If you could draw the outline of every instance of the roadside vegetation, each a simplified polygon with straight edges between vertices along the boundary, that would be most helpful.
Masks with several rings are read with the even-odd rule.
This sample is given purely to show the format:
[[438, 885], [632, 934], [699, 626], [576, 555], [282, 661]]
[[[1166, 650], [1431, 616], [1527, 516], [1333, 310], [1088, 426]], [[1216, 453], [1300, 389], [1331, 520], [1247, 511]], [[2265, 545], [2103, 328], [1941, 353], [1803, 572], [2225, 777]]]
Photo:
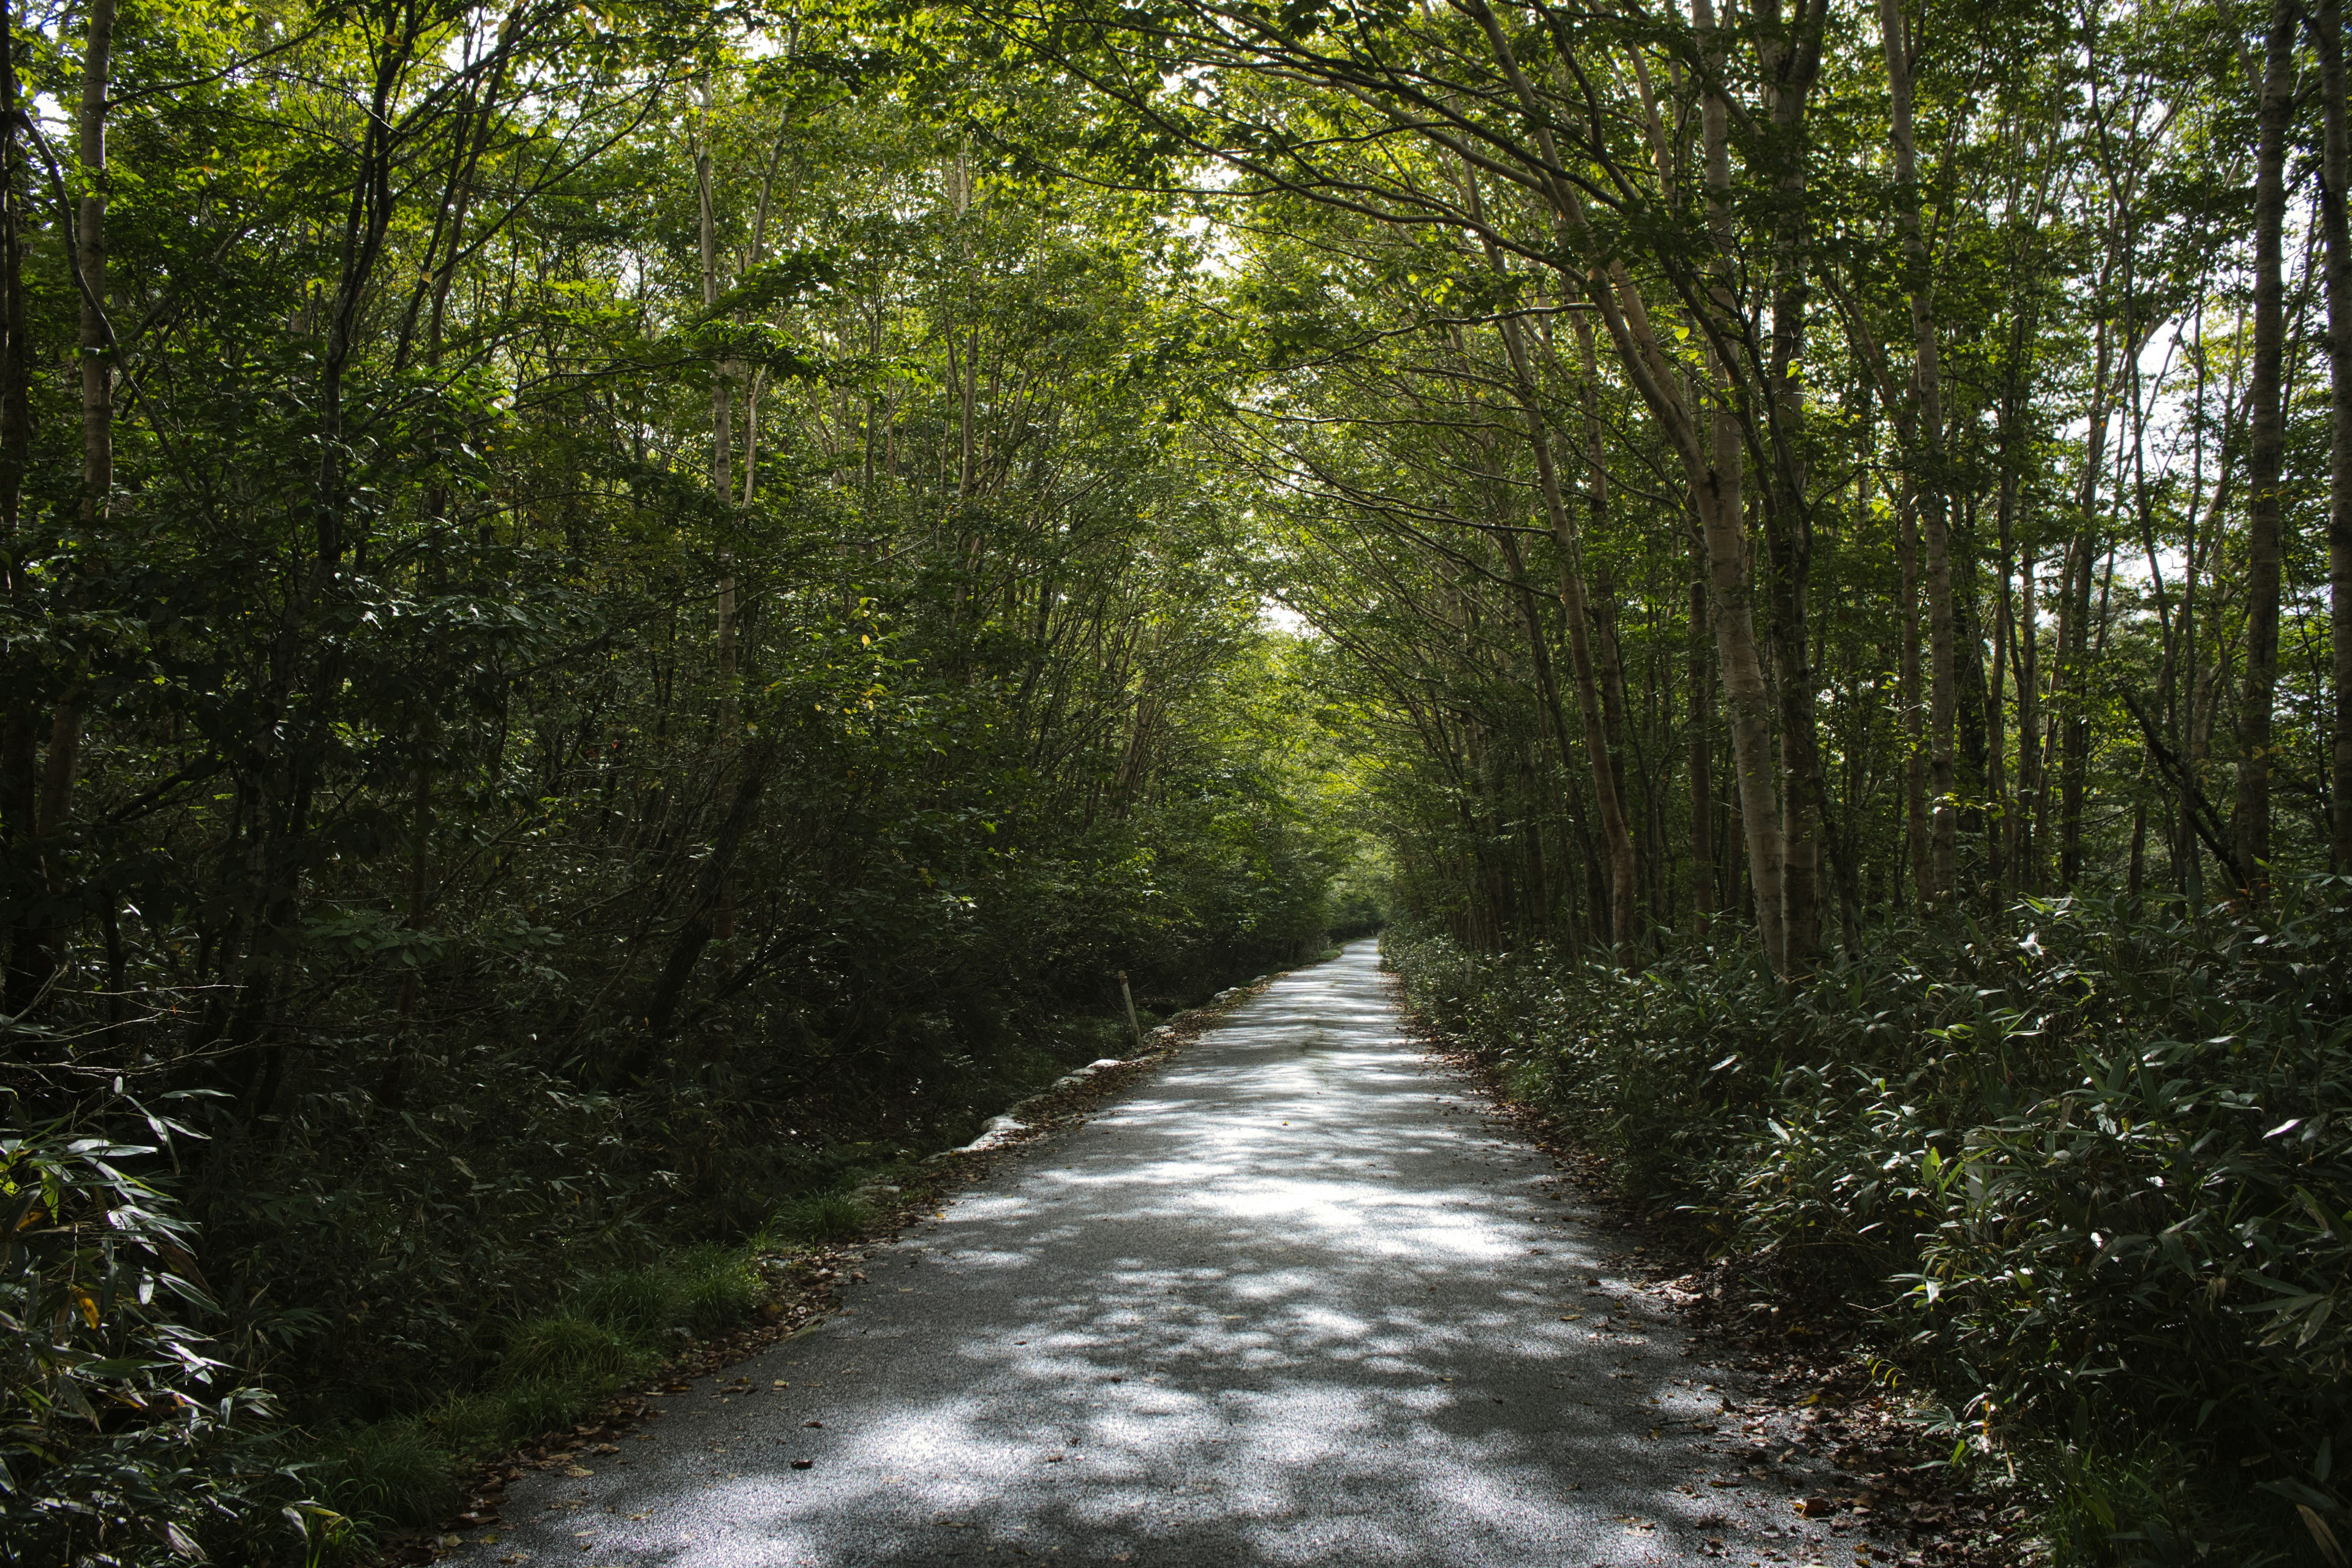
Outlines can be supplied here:
[[1779, 985], [1750, 953], [1692, 945], [1634, 973], [1538, 952], [1481, 957], [1441, 933], [1391, 934], [1386, 951], [1423, 1016], [1495, 1064], [1511, 1092], [1570, 1128], [1633, 1197], [1695, 1227], [1703, 1245], [1759, 1268], [1793, 1313], [1854, 1320], [1864, 1352], [1898, 1378], [1959, 1464], [2018, 1468], [2046, 1494], [2061, 1554], [2073, 1561], [2284, 1561], [2324, 1551], [2300, 1510], [2328, 1514], [2348, 1331], [2333, 1309], [2351, 1258], [2352, 1142], [2333, 1112], [2352, 1082], [2352, 1000], [2340, 958], [2352, 936], [2352, 889], [2328, 879], [2259, 915], [2186, 920], [2073, 900], [2035, 903], [2007, 931], [1927, 926], [1885, 930], [1798, 993]]

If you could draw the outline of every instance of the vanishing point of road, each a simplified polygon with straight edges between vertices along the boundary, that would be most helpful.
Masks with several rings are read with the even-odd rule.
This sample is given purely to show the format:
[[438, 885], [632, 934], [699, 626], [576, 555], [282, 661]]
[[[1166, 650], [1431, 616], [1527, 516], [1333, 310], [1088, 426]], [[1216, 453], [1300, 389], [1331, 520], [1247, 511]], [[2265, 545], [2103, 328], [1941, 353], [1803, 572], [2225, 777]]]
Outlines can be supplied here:
[[678, 1568], [832, 1568], [1048, 1560], [1072, 1563], [1443, 1565], [1465, 1568], [1819, 1560], [1829, 1544], [1790, 1512], [1789, 1493], [1746, 1468], [1752, 1451], [1716, 1431], [1738, 1392], [1612, 1258], [1622, 1248], [1580, 1208], [1551, 1159], [1483, 1114], [1473, 1092], [1407, 1038], [1370, 942], [1283, 976], [1087, 1121], [999, 1156], [992, 1172], [894, 1243], [871, 1248], [837, 1315], [717, 1377], [697, 1380], [624, 1455], [518, 1481], [490, 1541], [470, 1533], [455, 1562]]

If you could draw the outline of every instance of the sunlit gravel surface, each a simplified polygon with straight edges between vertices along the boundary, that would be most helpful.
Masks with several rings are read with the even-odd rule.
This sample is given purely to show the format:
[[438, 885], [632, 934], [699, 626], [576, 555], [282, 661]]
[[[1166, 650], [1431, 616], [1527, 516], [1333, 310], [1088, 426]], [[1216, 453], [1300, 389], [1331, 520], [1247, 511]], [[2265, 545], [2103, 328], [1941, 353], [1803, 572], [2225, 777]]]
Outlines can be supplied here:
[[1781, 1480], [1765, 1478], [1739, 1426], [1733, 1376], [1696, 1355], [1667, 1313], [1611, 1264], [1617, 1244], [1587, 1219], [1549, 1158], [1481, 1115], [1480, 1102], [1405, 1037], [1371, 943], [1283, 977], [1092, 1121], [998, 1160], [996, 1172], [896, 1244], [872, 1248], [837, 1317], [684, 1394], [590, 1475], [531, 1474], [512, 1487], [500, 1527], [467, 1536], [453, 1562], [750, 1568], [1055, 1560], [1147, 1564], [1568, 1565], [1700, 1562], [1853, 1563], [1866, 1548], [1801, 1520]]

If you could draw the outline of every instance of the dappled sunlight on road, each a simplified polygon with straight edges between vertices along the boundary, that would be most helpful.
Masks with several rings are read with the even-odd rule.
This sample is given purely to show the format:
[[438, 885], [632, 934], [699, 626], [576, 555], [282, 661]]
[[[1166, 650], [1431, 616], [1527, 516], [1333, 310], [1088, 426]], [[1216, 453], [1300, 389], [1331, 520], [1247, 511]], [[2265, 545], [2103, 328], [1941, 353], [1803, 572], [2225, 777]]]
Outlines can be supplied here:
[[1709, 1488], [1704, 1432], [1717, 1418], [1719, 1374], [1685, 1358], [1680, 1339], [1603, 1264], [1596, 1237], [1563, 1205], [1549, 1161], [1497, 1128], [1401, 1036], [1369, 943], [1336, 962], [1280, 979], [1121, 1103], [1030, 1150], [898, 1245], [874, 1250], [842, 1316], [746, 1365], [759, 1397], [684, 1400], [650, 1454], [566, 1491], [516, 1543], [587, 1564], [909, 1564], [1032, 1557], [1145, 1563], [1559, 1564], [1681, 1562], [1742, 1546], [1741, 1500]]

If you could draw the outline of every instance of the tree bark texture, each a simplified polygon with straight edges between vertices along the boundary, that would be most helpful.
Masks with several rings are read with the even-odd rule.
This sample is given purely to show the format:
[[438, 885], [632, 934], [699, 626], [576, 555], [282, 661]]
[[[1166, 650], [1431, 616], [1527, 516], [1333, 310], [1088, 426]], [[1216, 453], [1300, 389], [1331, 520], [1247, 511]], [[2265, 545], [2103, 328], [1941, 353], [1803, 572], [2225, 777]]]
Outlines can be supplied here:
[[2324, 142], [2320, 208], [2326, 247], [2326, 295], [2331, 393], [2328, 540], [2333, 704], [2331, 714], [2330, 864], [2338, 874], [2352, 873], [2352, 233], [2347, 233], [2347, 182], [2352, 182], [2352, 125], [2347, 127], [2341, 0], [2315, 0], [2311, 20], [2320, 62]]
[[2270, 855], [2270, 755], [2276, 681], [2281, 588], [2281, 492], [2285, 441], [2281, 381], [2284, 334], [2283, 261], [2286, 142], [2295, 83], [2294, 43], [2296, 11], [2291, 0], [2274, 0], [2268, 23], [2258, 120], [2256, 185], [2253, 350], [2250, 393], [2246, 660], [2239, 708], [2240, 750], [2234, 832], [2238, 863], [2253, 885], [2240, 890], [2250, 898], [2258, 892]]

